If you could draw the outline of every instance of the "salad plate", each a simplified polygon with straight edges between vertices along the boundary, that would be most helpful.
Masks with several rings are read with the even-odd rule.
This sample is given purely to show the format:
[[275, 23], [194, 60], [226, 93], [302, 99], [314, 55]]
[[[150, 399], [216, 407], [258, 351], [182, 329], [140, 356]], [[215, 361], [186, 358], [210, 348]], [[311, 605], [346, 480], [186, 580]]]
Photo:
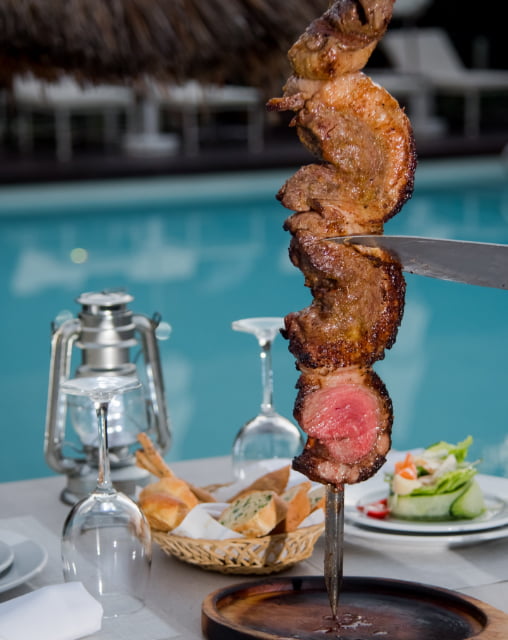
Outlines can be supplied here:
[[426, 535], [394, 532], [390, 531], [386, 532], [374, 529], [360, 527], [344, 522], [344, 533], [346, 541], [353, 544], [386, 544], [390, 546], [414, 548], [456, 548], [469, 546], [502, 539], [508, 537], [508, 527], [501, 527], [484, 531], [448, 534], [430, 534]]
[[375, 477], [361, 484], [348, 487], [346, 491], [346, 502], [344, 516], [346, 523], [357, 528], [366, 529], [391, 534], [418, 536], [447, 536], [506, 529], [503, 535], [508, 535], [508, 479], [492, 476], [477, 474], [476, 479], [483, 493], [487, 511], [477, 518], [440, 521], [407, 520], [393, 517], [389, 515], [383, 519], [370, 516], [360, 509], [366, 505], [387, 497], [389, 489], [383, 478]]

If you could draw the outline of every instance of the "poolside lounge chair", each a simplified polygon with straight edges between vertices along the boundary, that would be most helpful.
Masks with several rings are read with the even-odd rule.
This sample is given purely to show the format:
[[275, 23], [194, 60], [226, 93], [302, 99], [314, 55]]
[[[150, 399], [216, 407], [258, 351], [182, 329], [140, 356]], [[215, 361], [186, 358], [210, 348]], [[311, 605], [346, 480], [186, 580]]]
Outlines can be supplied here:
[[152, 89], [153, 99], [158, 103], [160, 108], [179, 113], [182, 121], [182, 130], [184, 151], [188, 156], [198, 153], [200, 145], [200, 117], [222, 112], [238, 112], [245, 111], [247, 115], [247, 136], [248, 149], [252, 152], [258, 152], [263, 148], [264, 106], [260, 92], [256, 88], [232, 85], [203, 85], [193, 79], [180, 85], [167, 85], [153, 82]]
[[470, 69], [464, 66], [446, 32], [438, 28], [410, 28], [389, 31], [381, 41], [381, 46], [394, 68], [404, 73], [418, 74], [427, 81], [437, 95], [456, 95], [464, 97], [464, 133], [468, 136], [477, 136], [480, 132], [481, 110], [481, 96], [488, 93], [508, 93], [508, 71], [493, 69]]
[[133, 96], [130, 88], [111, 85], [103, 85], [83, 87], [70, 77], [64, 77], [57, 82], [45, 82], [31, 76], [16, 76], [13, 82], [12, 93], [13, 101], [18, 113], [17, 130], [20, 150], [27, 151], [33, 147], [32, 115], [40, 113], [48, 113], [54, 115], [55, 123], [56, 153], [59, 161], [68, 161], [72, 155], [72, 138], [71, 115], [76, 114], [102, 114], [104, 118], [104, 136], [106, 143], [112, 143], [118, 136], [118, 120], [121, 113], [130, 115], [133, 105]]

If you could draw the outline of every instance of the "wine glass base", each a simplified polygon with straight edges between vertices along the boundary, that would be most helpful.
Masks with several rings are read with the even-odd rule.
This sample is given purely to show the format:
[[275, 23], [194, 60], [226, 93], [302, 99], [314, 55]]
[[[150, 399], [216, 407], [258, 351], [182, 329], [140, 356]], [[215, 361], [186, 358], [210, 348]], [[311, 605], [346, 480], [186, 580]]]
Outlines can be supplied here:
[[95, 596], [102, 606], [103, 608], [103, 618], [108, 619], [135, 613], [144, 607], [144, 601], [131, 595], [119, 593], [117, 594], [106, 594], [99, 597]]
[[[144, 470], [137, 468], [133, 465], [129, 465], [118, 469], [111, 469], [111, 478], [114, 488], [134, 500], [136, 496], [136, 491], [139, 486], [144, 487], [150, 480], [150, 475]], [[95, 489], [97, 482], [97, 469], [91, 468], [88, 473], [83, 473], [78, 476], [67, 476], [67, 483], [60, 495], [60, 499], [64, 504], [73, 505], [88, 495]]]

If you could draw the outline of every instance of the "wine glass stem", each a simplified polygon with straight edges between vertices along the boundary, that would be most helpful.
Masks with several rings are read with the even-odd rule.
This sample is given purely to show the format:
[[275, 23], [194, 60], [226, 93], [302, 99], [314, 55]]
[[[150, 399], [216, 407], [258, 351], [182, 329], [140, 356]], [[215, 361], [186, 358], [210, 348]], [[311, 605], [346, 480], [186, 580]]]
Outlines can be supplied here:
[[273, 376], [271, 352], [272, 341], [268, 339], [264, 338], [259, 340], [259, 344], [261, 349], [260, 353], [261, 363], [262, 389], [262, 400], [261, 409], [262, 413], [269, 413], [273, 411]]
[[99, 462], [97, 489], [101, 491], [108, 492], [113, 490], [111, 479], [109, 458], [108, 451], [108, 442], [107, 431], [108, 413], [109, 401], [95, 401], [95, 408], [98, 420], [99, 434], [99, 451], [98, 464]]

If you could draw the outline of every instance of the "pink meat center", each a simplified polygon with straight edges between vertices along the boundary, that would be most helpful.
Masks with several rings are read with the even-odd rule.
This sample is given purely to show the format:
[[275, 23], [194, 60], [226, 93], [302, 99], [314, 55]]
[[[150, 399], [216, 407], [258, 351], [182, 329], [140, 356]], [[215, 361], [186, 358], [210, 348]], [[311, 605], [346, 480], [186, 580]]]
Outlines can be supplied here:
[[364, 387], [354, 384], [343, 384], [339, 386], [321, 389], [312, 393], [306, 398], [303, 413], [303, 427], [308, 435], [317, 439], [327, 446], [330, 452], [338, 461], [346, 463], [354, 462], [366, 455], [371, 451], [376, 441], [379, 412], [377, 397]]

